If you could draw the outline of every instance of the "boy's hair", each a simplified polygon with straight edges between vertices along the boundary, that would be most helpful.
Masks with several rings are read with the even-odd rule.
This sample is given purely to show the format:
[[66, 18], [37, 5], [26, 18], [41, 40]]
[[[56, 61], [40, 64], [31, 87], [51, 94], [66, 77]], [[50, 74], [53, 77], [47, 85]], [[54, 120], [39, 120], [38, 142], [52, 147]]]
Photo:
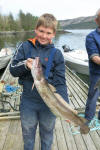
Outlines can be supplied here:
[[53, 29], [54, 32], [56, 32], [57, 27], [57, 23], [58, 23], [55, 17], [51, 14], [46, 13], [44, 14], [38, 18], [38, 20], [36, 25], [36, 29], [40, 26], [44, 26], [44, 27]]

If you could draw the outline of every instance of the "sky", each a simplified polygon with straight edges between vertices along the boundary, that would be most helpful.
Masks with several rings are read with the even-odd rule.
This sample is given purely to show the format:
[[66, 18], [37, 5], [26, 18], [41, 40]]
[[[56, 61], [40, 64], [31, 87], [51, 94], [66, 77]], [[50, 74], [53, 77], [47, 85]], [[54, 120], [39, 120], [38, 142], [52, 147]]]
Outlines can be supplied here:
[[11, 12], [12, 13], [14, 17], [18, 16], [19, 10], [22, 10], [26, 15], [26, 13], [30, 13], [35, 16], [39, 16], [38, 17], [45, 13], [50, 13], [54, 15], [57, 19], [58, 20], [62, 20], [71, 19], [79, 17], [93, 16], [100, 7], [100, 0], [67, 0], [0, 0], [0, 14], [7, 15]]

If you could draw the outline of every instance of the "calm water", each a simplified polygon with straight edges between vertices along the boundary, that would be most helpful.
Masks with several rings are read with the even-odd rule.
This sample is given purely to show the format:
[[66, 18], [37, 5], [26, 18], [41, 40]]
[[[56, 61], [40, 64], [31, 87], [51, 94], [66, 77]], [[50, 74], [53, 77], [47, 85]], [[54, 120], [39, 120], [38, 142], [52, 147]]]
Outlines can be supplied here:
[[[72, 49], [80, 49], [85, 50], [85, 38], [88, 33], [92, 31], [93, 30], [67, 30], [72, 33], [57, 34], [53, 41], [56, 47], [60, 49], [62, 52], [62, 49], [63, 51], [62, 46], [66, 44]], [[0, 36], [0, 49], [4, 47], [9, 47], [13, 49], [11, 50], [15, 50], [16, 46], [21, 42], [27, 40], [29, 38], [30, 38], [34, 37], [34, 33], [19, 33], [21, 34], [11, 35], [6, 35], [6, 36], [4, 35]], [[85, 79], [83, 78], [89, 78], [86, 76], [87, 77], [83, 76], [82, 76], [83, 81]], [[87, 80], [87, 82], [86, 79], [85, 80], [87, 83], [88, 79]], [[1, 74], [1, 70], [0, 72]]]

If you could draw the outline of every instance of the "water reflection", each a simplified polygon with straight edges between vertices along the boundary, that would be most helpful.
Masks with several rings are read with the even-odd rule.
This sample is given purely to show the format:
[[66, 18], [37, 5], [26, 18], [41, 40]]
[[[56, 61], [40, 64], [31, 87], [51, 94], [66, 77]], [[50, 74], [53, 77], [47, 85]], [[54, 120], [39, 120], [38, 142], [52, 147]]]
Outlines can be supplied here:
[[[85, 41], [86, 35], [92, 30], [67, 30], [71, 33], [63, 33], [61, 34], [57, 33], [55, 39], [54, 37], [53, 41], [56, 47], [62, 50], [62, 45], [68, 44], [67, 45], [72, 49], [80, 49], [84, 50], [85, 48]], [[16, 45], [19, 41], [20, 42], [24, 41], [35, 36], [35, 33], [33, 32], [24, 32], [20, 33], [16, 33], [15, 35], [0, 35], [0, 50], [3, 47], [16, 47]]]
[[63, 45], [67, 44], [67, 37], [71, 34], [69, 33], [66, 33], [62, 34], [56, 34], [55, 38], [53, 40], [56, 48], [61, 49], [59, 50], [63, 50], [62, 47]]
[[28, 39], [29, 38], [35, 37], [34, 36], [34, 32], [32, 33], [27, 33], [29, 32], [25, 33], [24, 32], [22, 33], [16, 33], [16, 35], [10, 35], [12, 34], [4, 35], [0, 35], [0, 49], [4, 47], [8, 47], [15, 48], [17, 44]]

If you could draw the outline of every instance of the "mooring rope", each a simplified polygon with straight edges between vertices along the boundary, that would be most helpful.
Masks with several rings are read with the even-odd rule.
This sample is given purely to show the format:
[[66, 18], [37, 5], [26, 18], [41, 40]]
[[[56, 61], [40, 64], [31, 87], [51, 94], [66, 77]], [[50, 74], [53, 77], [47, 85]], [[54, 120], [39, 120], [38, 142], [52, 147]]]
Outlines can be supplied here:
[[3, 100], [3, 97], [10, 97], [14, 99], [20, 94], [20, 91], [18, 95], [16, 92], [16, 95], [11, 94], [15, 92], [21, 87], [17, 86], [13, 86], [8, 84], [6, 85], [5, 86], [5, 92], [2, 92], [2, 94], [0, 98], [0, 102], [3, 103], [8, 103], [13, 110], [16, 111], [18, 110], [8, 101], [7, 100]]
[[[89, 126], [90, 130], [91, 131], [100, 130], [100, 120], [97, 120], [99, 119], [95, 116], [91, 121], [88, 126]], [[77, 127], [73, 127], [75, 126], [71, 125], [70, 130], [71, 134], [76, 135], [76, 134], [80, 134], [80, 127], [79, 126]], [[84, 114], [79, 114], [79, 116], [84, 118]]]
[[18, 90], [20, 88], [18, 86], [6, 85], [5, 88], [6, 92], [14, 92]]

